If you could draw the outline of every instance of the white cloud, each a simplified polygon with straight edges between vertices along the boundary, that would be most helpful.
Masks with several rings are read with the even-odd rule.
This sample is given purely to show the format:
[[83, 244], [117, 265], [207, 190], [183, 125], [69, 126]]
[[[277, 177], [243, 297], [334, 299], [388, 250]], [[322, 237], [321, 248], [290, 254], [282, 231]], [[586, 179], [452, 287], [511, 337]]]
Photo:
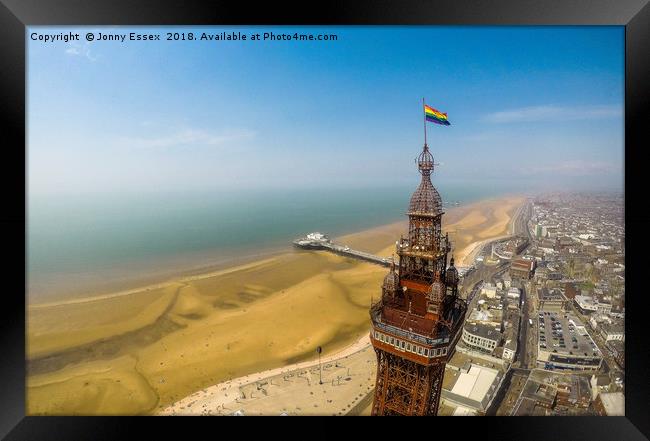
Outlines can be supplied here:
[[492, 113], [484, 116], [483, 120], [487, 122], [496, 123], [530, 122], [579, 120], [609, 118], [623, 118], [622, 106], [612, 105], [579, 106], [571, 107], [567, 107], [552, 105], [527, 107], [502, 111]]
[[82, 44], [77, 42], [70, 42], [68, 47], [65, 51], [66, 54], [72, 56], [79, 56], [87, 58], [89, 61], [93, 62], [97, 60], [97, 57], [92, 54], [90, 48], [90, 44], [87, 42]]
[[255, 136], [255, 132], [248, 130], [229, 130], [218, 133], [214, 133], [199, 129], [188, 128], [164, 136], [148, 137], [121, 138], [121, 143], [127, 146], [131, 147], [147, 149], [154, 149], [184, 146], [220, 146], [228, 143], [251, 139]]

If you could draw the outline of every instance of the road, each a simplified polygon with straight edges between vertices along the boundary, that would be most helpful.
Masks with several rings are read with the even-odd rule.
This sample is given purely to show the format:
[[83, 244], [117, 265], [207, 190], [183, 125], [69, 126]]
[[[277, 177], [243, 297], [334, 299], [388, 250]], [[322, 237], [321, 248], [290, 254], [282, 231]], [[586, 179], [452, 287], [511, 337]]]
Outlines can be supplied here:
[[528, 306], [525, 301], [526, 297], [526, 290], [523, 285], [521, 288], [521, 295], [520, 302], [524, 302], [520, 316], [518, 334], [518, 342], [516, 355], [514, 361], [516, 362], [518, 361], [521, 367], [526, 367], [526, 340], [528, 325], [528, 312], [527, 314]]
[[[514, 362], [508, 373], [508, 381], [503, 382], [491, 409], [491, 414], [502, 415], [510, 415], [527, 379], [530, 372], [528, 368], [529, 361], [534, 361], [534, 347], [536, 336], [529, 324], [530, 317], [529, 312], [533, 302], [529, 298], [529, 293], [533, 295], [529, 284], [524, 283], [521, 287], [521, 309], [519, 323], [517, 353], [516, 351]], [[532, 240], [527, 224], [532, 212], [531, 202], [527, 201], [517, 212], [514, 217], [511, 233], [515, 235], [521, 235], [527, 237], [530, 244]], [[499, 265], [491, 276], [492, 278], [509, 269], [509, 260]], [[492, 280], [490, 277], [484, 280]]]
[[[468, 313], [472, 308], [472, 293], [476, 291], [476, 285], [480, 282], [485, 281], [492, 282], [494, 278], [502, 274], [509, 269], [509, 265], [510, 261], [505, 260], [497, 265], [487, 265], [482, 262], [475, 262], [475, 269], [464, 276], [461, 282], [460, 291], [462, 292], [472, 289], [467, 294], [466, 298], [468, 303]], [[531, 203], [527, 201], [514, 213], [511, 229], [512, 234], [525, 234], [530, 237], [528, 232], [527, 223], [531, 213]], [[489, 248], [486, 244], [482, 253]], [[528, 318], [526, 314], [526, 323]]]
[[525, 236], [529, 239], [529, 243], [532, 239], [527, 224], [532, 214], [532, 205], [530, 201], [526, 201], [520, 208], [515, 215], [514, 218], [512, 233], [515, 235], [521, 235]]
[[521, 288], [521, 293], [522, 311], [520, 317], [520, 324], [518, 344], [515, 361], [519, 361], [520, 368], [528, 368], [528, 357], [529, 353], [528, 348], [528, 331], [530, 327], [529, 322], [529, 302], [527, 298], [527, 290], [525, 284]]
[[487, 265], [481, 262], [475, 262], [475, 269], [465, 275], [462, 279], [460, 289], [469, 289], [469, 287], [473, 287], [478, 281], [491, 281], [494, 277], [499, 275], [508, 270], [509, 261], [505, 261], [497, 265]]

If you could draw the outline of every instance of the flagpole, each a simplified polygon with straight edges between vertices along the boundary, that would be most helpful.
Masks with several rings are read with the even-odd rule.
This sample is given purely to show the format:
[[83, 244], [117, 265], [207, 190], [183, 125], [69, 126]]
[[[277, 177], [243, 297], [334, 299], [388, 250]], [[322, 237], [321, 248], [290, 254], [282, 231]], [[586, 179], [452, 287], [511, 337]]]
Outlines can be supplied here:
[[424, 108], [425, 104], [424, 96], [422, 100], [423, 104], [423, 109], [422, 107], [423, 115], [424, 134], [424, 144], [426, 147], [427, 143], [426, 124], [426, 113]]

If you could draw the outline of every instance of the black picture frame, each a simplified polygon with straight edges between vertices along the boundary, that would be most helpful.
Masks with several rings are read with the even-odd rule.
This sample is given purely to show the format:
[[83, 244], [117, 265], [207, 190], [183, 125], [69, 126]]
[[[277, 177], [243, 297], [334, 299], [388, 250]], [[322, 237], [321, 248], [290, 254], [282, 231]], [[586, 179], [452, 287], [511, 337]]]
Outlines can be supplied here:
[[[6, 207], [0, 218], [8, 244], [4, 266], [8, 280], [3, 296], [4, 313], [0, 322], [0, 395], [3, 401], [0, 416], [0, 435], [9, 440], [28, 439], [113, 439], [132, 438], [134, 426], [144, 426], [152, 439], [154, 432], [172, 434], [176, 425], [187, 425], [187, 418], [45, 417], [25, 416], [25, 302], [21, 295], [27, 288], [18, 281], [26, 272], [19, 256], [25, 257], [26, 138], [25, 71], [26, 25], [150, 25], [317, 24], [340, 25], [612, 25], [625, 26], [625, 154], [626, 304], [626, 417], [569, 417], [549, 419], [525, 417], [497, 420], [441, 418], [422, 426], [436, 425], [436, 435], [452, 428], [461, 434], [481, 435], [493, 439], [641, 440], [650, 437], [650, 412], [648, 408], [649, 351], [644, 341], [648, 313], [643, 303], [648, 291], [644, 284], [649, 216], [645, 214], [644, 151], [648, 145], [650, 57], [650, 7], [647, 0], [562, 0], [422, 1], [350, 0], [326, 3], [302, 3], [298, 5], [280, 5], [268, 2], [252, 5], [246, 2], [181, 0], [85, 0], [0, 0], [0, 81], [4, 167], [1, 176]], [[214, 430], [214, 419], [194, 419], [189, 422], [193, 429], [189, 436], [200, 429]], [[319, 431], [325, 435], [328, 426], [319, 424]], [[355, 419], [369, 426], [372, 419]], [[332, 432], [339, 429], [330, 425]]]

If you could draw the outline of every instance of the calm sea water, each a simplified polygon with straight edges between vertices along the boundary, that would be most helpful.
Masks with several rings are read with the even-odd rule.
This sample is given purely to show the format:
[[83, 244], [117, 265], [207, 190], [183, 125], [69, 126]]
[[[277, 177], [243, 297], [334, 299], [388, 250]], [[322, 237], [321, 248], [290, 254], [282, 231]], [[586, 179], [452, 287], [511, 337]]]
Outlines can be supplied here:
[[[357, 231], [403, 219], [410, 195], [415, 188], [387, 189], [259, 191], [220, 194], [215, 193], [162, 195], [29, 197], [27, 243], [28, 294], [31, 301], [64, 294], [99, 292], [114, 288], [116, 281], [136, 280], [145, 274], [160, 275], [173, 269], [177, 271], [224, 261], [236, 256], [254, 255], [290, 247], [290, 240], [313, 231], [320, 231], [334, 236]], [[472, 187], [439, 187], [443, 200], [464, 203], [498, 194], [497, 190], [478, 186]]]

